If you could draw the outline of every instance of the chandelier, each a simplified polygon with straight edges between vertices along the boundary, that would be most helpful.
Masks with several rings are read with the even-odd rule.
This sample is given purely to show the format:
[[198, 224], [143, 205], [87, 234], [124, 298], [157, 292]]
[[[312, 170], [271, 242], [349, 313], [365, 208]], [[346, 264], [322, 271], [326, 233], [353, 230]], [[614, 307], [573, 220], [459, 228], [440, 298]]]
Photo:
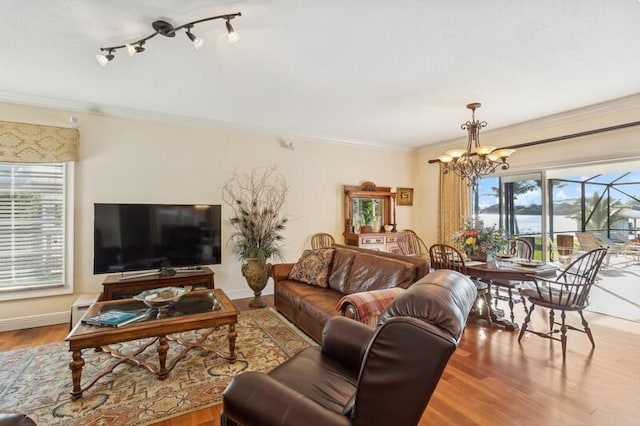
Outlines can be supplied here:
[[219, 19], [224, 20], [227, 33], [227, 38], [230, 43], [238, 42], [240, 35], [235, 31], [230, 21], [235, 18], [241, 16], [241, 12], [234, 13], [204, 18], [200, 19], [177, 26], [172, 25], [168, 22], [161, 20], [155, 21], [151, 24], [154, 32], [149, 35], [138, 40], [129, 43], [107, 47], [100, 47], [101, 53], [96, 55], [96, 59], [101, 66], [106, 67], [115, 57], [114, 53], [118, 50], [125, 49], [130, 57], [145, 51], [145, 43], [150, 39], [158, 35], [173, 38], [179, 30], [184, 30], [188, 39], [193, 45], [195, 49], [200, 49], [203, 45], [205, 41], [201, 38], [196, 36], [192, 31], [195, 25], [205, 22]]
[[462, 124], [460, 129], [468, 131], [468, 140], [466, 149], [458, 149], [448, 150], [445, 154], [438, 157], [438, 161], [445, 165], [444, 173], [452, 171], [463, 179], [467, 179], [467, 185], [474, 188], [479, 177], [494, 173], [499, 166], [504, 170], [508, 169], [509, 165], [506, 159], [516, 150], [512, 149], [498, 149], [494, 146], [486, 145], [480, 145], [479, 137], [480, 129], [486, 127], [487, 123], [484, 121], [479, 121], [475, 119], [475, 110], [481, 106], [481, 103], [471, 103], [466, 106], [472, 110], [472, 119]]

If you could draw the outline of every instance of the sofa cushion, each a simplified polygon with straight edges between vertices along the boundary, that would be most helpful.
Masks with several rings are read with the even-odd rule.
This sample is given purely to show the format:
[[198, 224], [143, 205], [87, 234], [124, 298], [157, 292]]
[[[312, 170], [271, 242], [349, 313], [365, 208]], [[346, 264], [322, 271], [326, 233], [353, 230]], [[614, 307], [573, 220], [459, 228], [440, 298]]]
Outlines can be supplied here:
[[523, 296], [543, 301], [551, 304], [568, 306], [572, 308], [578, 308], [583, 305], [572, 303], [577, 301], [574, 294], [567, 291], [561, 291], [555, 288], [551, 288], [545, 287], [540, 289], [540, 291], [535, 287], [533, 288], [526, 288], [520, 289], [520, 294]]
[[335, 249], [331, 248], [323, 248], [325, 249], [305, 250], [296, 264], [294, 265], [289, 274], [289, 279], [298, 281], [326, 288], [328, 284], [329, 273]]
[[348, 275], [355, 256], [355, 252], [338, 248], [335, 251], [331, 270], [328, 283], [328, 287], [343, 294], [346, 287]]
[[415, 282], [430, 272], [430, 265], [428, 260], [421, 256], [409, 256], [387, 252], [380, 251], [357, 247], [338, 244], [333, 244], [332, 247], [336, 249], [336, 253], [341, 250], [346, 250], [352, 253], [362, 253], [371, 254], [389, 259], [396, 259], [414, 264], [414, 275], [413, 282]]
[[[268, 375], [290, 389], [300, 394], [326, 409], [340, 414], [356, 390], [358, 379], [358, 370], [352, 371], [345, 365], [328, 356], [318, 347], [312, 347], [301, 350], [296, 356], [289, 359], [286, 364], [282, 364], [271, 371]], [[317, 420], [308, 419], [308, 424], [318, 424]]]
[[341, 315], [336, 306], [338, 301], [343, 295], [331, 289], [308, 285], [297, 281], [287, 280], [277, 282], [275, 289], [274, 299], [277, 310], [281, 313], [316, 341], [320, 342], [322, 338], [322, 331], [325, 324], [330, 317]]
[[414, 273], [414, 265], [411, 263], [374, 255], [358, 253], [355, 257], [351, 266], [344, 293], [345, 294], [395, 287], [407, 288], [413, 283]]

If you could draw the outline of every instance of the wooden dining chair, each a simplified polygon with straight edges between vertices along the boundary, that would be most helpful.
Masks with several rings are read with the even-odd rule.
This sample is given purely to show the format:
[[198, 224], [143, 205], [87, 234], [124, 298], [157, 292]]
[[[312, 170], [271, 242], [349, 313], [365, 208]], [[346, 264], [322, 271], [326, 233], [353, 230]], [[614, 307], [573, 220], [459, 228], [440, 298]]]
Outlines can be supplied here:
[[532, 245], [528, 240], [521, 238], [516, 237], [509, 240], [508, 246], [510, 255], [529, 261], [533, 258], [534, 251]]
[[312, 249], [328, 248], [332, 246], [335, 242], [334, 238], [330, 234], [326, 233], [315, 233], [311, 239], [311, 243]]
[[[463, 256], [455, 247], [445, 244], [434, 244], [428, 249], [431, 267], [436, 270], [441, 269], [447, 269], [456, 271], [467, 275], [465, 263]], [[483, 300], [483, 306], [478, 308], [477, 303], [474, 308], [478, 315], [486, 319], [490, 327], [492, 326], [491, 312], [490, 311], [489, 288], [488, 284], [480, 280], [472, 279], [477, 290], [478, 297]]]
[[[493, 280], [494, 292], [493, 298], [495, 308], [498, 308], [498, 301], [502, 300], [507, 302], [509, 307], [511, 322], [515, 324], [514, 305], [521, 302], [526, 316], [527, 310], [525, 299], [516, 289], [523, 283], [521, 281], [505, 280]], [[508, 254], [526, 261], [531, 261], [533, 254], [533, 248], [527, 240], [520, 238], [510, 238], [508, 245]], [[516, 297], [514, 299], [514, 292]]]
[[[519, 343], [526, 331], [542, 337], [560, 341], [562, 345], [563, 362], [566, 358], [567, 329], [585, 333], [589, 339], [593, 348], [595, 348], [595, 343], [589, 326], [583, 315], [583, 311], [589, 304], [589, 294], [603, 261], [607, 254], [607, 248], [598, 248], [585, 253], [570, 264], [555, 278], [536, 277], [535, 288], [522, 290], [522, 294], [527, 297], [531, 305], [521, 328], [518, 338]], [[549, 309], [549, 332], [532, 331], [528, 329], [531, 316], [536, 306], [540, 306]], [[577, 311], [581, 317], [582, 329], [566, 324], [566, 311]], [[555, 310], [561, 311], [561, 323], [555, 321]], [[560, 337], [555, 337], [555, 333], [560, 333]]]
[[400, 250], [403, 255], [415, 256], [416, 255], [420, 256], [424, 256], [428, 255], [429, 251], [426, 245], [423, 241], [414, 231], [410, 230], [404, 230], [397, 235], [396, 242]]

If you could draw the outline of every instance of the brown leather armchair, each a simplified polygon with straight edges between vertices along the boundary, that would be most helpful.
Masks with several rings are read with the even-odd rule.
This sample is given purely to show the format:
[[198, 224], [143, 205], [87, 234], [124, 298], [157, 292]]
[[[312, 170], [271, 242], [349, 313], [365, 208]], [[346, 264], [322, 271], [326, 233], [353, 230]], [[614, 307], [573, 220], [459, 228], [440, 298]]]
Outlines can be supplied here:
[[2, 412], [4, 413], [0, 413], [0, 426], [36, 426], [36, 423], [29, 417], [25, 414], [11, 413], [6, 413]]
[[389, 425], [400, 426], [417, 424], [462, 334], [468, 314], [476, 298], [476, 287], [469, 279], [456, 271], [440, 270], [427, 275], [394, 300], [381, 316], [378, 325], [375, 329], [345, 317], [332, 317], [324, 328], [321, 346], [305, 349], [269, 373], [247, 372], [235, 377], [225, 391], [223, 397], [222, 425], [292, 425], [311, 424], [334, 425]]

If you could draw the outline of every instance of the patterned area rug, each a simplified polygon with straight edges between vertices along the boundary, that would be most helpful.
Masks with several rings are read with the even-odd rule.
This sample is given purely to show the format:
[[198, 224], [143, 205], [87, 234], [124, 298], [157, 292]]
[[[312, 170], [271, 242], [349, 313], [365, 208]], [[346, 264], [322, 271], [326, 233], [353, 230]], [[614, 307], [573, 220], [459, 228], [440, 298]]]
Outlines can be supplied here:
[[[198, 349], [191, 350], [186, 357], [178, 363], [165, 380], [159, 380], [147, 370], [130, 364], [121, 364], [110, 374], [104, 376], [77, 401], [70, 400], [71, 375], [68, 365], [72, 358], [65, 341], [24, 350], [0, 353], [0, 411], [26, 413], [40, 425], [144, 425], [180, 415], [220, 403], [222, 394], [232, 377], [243, 371], [269, 371], [302, 349], [316, 344], [299, 331], [272, 308], [240, 312], [236, 345], [237, 361], [232, 364], [221, 358]], [[108, 354], [85, 350], [83, 354], [86, 364], [83, 370], [83, 386], [99, 371], [114, 361]], [[226, 327], [210, 335], [208, 345], [227, 353], [228, 345]], [[122, 352], [131, 353], [143, 340], [121, 344]], [[145, 353], [157, 366], [157, 353], [153, 344]], [[171, 342], [167, 365], [181, 347]], [[180, 333], [183, 340], [193, 340], [196, 332]]]

